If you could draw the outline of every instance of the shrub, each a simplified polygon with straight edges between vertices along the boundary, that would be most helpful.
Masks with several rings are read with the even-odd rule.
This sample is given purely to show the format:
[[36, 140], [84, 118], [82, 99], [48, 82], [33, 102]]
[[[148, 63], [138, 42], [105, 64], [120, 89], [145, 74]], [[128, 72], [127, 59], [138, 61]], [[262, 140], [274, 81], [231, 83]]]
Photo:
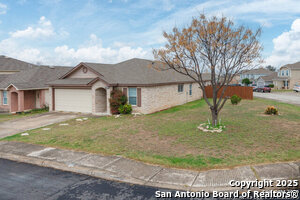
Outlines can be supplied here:
[[111, 91], [111, 98], [109, 99], [111, 111], [112, 114], [119, 114], [120, 112], [119, 113], [119, 108], [121, 105], [125, 105], [127, 102], [127, 97], [123, 94], [121, 90], [115, 90]]
[[242, 83], [248, 86], [251, 82], [248, 78], [246, 78], [242, 80]]
[[268, 87], [273, 88], [274, 88], [274, 84], [269, 84]]
[[265, 114], [272, 115], [278, 115], [278, 109], [273, 106], [268, 106], [265, 111]]
[[132, 110], [132, 106], [130, 104], [126, 104], [124, 105], [120, 105], [120, 107], [118, 109], [119, 113], [124, 114], [131, 114]]
[[233, 95], [231, 98], [231, 102], [233, 105], [237, 105], [241, 100], [241, 99], [242, 98], [237, 95]]

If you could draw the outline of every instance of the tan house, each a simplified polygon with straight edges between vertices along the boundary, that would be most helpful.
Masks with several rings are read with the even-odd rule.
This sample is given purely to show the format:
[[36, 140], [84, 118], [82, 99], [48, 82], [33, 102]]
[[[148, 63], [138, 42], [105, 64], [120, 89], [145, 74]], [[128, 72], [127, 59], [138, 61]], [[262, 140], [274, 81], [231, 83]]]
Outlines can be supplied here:
[[[143, 113], [146, 114], [151, 113], [202, 98], [202, 92], [198, 85], [190, 78], [171, 70], [157, 70], [150, 66], [157, 64], [153, 61], [135, 58], [119, 63], [115, 64], [81, 63], [57, 80], [49, 83], [50, 89], [50, 111], [62, 111], [88, 113], [103, 115], [111, 115], [109, 102], [111, 90], [120, 89], [128, 98], [128, 102], [133, 106], [133, 112]], [[209, 75], [204, 78], [208, 80]]]
[[290, 64], [289, 64], [282, 66], [278, 72], [277, 77], [273, 79], [274, 84], [274, 88], [279, 89], [292, 89], [297, 83], [299, 86], [300, 82], [300, 62], [296, 62], [298, 63]]

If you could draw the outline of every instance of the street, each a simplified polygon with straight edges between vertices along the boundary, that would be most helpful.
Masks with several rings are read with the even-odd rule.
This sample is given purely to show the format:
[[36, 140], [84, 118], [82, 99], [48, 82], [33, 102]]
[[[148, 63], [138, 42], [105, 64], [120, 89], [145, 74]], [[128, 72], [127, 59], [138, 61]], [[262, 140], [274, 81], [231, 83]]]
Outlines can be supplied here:
[[253, 96], [262, 98], [275, 100], [281, 102], [297, 105], [300, 105], [300, 93], [292, 92], [277, 92], [265, 93], [253, 92]]
[[[155, 199], [155, 193], [158, 189], [144, 186], [134, 185], [124, 183], [108, 181], [84, 175], [81, 175], [38, 166], [1, 159], [0, 160], [0, 200], [7, 200], [9, 199], [14, 200], [31, 200], [60, 199], [64, 200], [71, 199]], [[164, 189], [159, 189], [160, 191], [169, 191]]]

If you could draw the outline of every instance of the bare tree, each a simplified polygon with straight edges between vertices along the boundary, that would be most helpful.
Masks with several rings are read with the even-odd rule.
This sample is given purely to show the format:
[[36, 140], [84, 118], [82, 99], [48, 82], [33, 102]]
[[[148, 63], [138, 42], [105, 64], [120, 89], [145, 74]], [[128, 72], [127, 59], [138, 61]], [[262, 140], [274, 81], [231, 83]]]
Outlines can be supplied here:
[[[153, 50], [155, 59], [164, 63], [170, 68], [181, 74], [188, 76], [198, 83], [203, 92], [203, 96], [211, 111], [212, 117], [212, 125], [217, 125], [218, 115], [220, 111], [229, 97], [225, 96], [225, 92], [232, 79], [242, 70], [252, 67], [259, 59], [262, 48], [258, 39], [259, 39], [262, 30], [259, 28], [254, 32], [250, 29], [243, 26], [235, 26], [233, 22], [225, 17], [220, 18], [216, 17], [207, 18], [205, 14], [193, 19], [191, 24], [187, 27], [182, 29], [174, 28], [171, 33], [162, 33], [167, 40], [167, 43], [164, 48]], [[204, 71], [211, 74], [210, 81], [213, 91], [213, 97], [211, 102], [207, 97], [205, 89]], [[218, 92], [221, 95], [218, 97]]]
[[276, 68], [270, 65], [266, 66], [265, 68], [271, 71], [274, 71], [275, 73], [276, 69]]

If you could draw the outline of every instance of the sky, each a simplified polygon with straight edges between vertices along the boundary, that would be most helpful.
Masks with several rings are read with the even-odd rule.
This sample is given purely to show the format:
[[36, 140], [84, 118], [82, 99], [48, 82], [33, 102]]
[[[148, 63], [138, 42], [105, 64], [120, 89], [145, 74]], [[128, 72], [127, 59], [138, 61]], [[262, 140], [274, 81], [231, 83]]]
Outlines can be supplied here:
[[209, 16], [226, 16], [233, 20], [236, 25], [242, 25], [254, 29], [262, 27], [262, 34], [260, 40], [264, 48], [262, 55], [265, 61], [263, 65], [271, 65], [277, 67], [290, 63], [300, 61], [300, 0], [184, 0], [62, 0], [0, 0], [0, 54], [37, 64], [74, 66], [81, 62], [116, 63], [135, 57], [149, 59], [153, 59], [152, 50], [163, 47], [166, 42], [162, 35], [163, 31], [170, 32], [175, 26], [180, 28], [189, 24], [192, 18], [198, 16], [203, 13]]

